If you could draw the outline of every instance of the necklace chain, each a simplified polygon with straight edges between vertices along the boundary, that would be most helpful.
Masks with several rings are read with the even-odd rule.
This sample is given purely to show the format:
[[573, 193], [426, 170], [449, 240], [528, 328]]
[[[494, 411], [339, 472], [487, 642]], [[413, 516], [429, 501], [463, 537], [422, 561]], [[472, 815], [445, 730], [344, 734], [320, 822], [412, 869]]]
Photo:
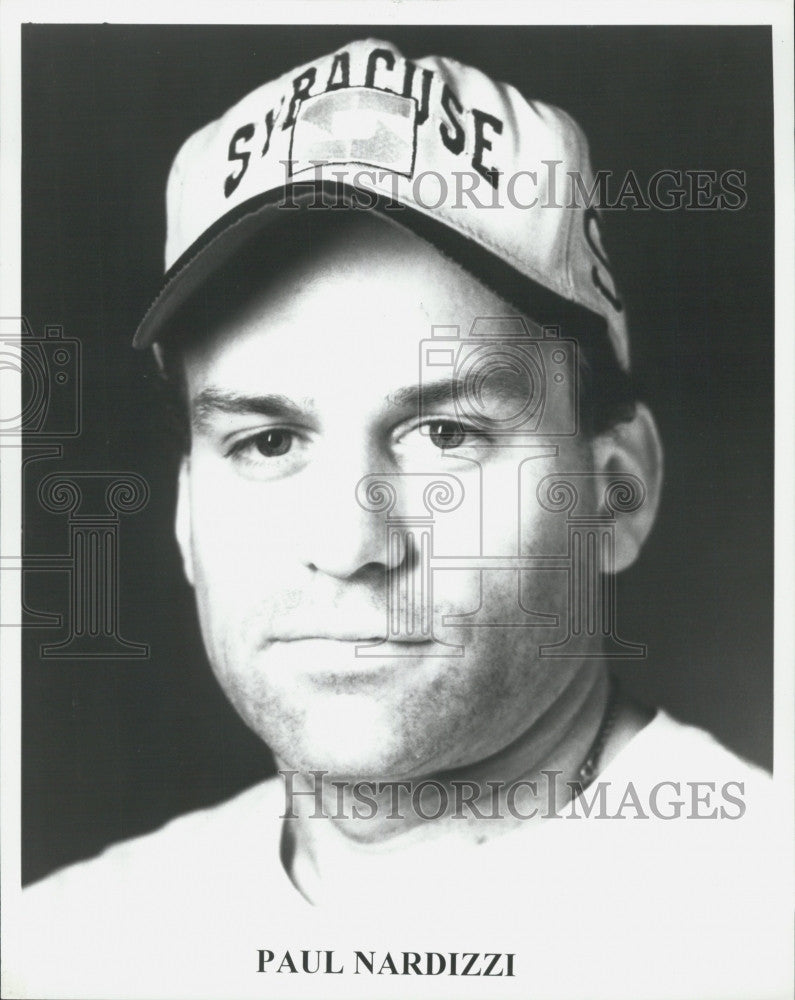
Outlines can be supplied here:
[[605, 744], [615, 723], [618, 712], [618, 683], [612, 675], [608, 675], [608, 682], [609, 686], [607, 699], [599, 728], [590, 747], [586, 757], [579, 769], [578, 774], [579, 781], [584, 789], [596, 776]]

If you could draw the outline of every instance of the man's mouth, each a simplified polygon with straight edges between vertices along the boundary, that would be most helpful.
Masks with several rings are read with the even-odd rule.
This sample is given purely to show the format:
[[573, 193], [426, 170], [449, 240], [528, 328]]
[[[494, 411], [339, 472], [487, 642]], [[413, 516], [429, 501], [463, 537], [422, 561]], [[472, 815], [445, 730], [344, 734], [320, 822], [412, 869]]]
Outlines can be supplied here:
[[[308, 632], [272, 639], [267, 643], [277, 668], [291, 674], [306, 676], [322, 686], [330, 683], [335, 685], [344, 677], [348, 683], [359, 682], [373, 683], [375, 679], [395, 676], [396, 671], [401, 672], [408, 663], [424, 662], [427, 656], [434, 655], [433, 641], [422, 635], [395, 638], [386, 636], [385, 631], [375, 634], [360, 630], [345, 630], [316, 634]], [[264, 646], [263, 652], [268, 655]]]
[[294, 642], [322, 640], [353, 645], [359, 644], [392, 643], [417, 645], [428, 643], [432, 641], [428, 635], [420, 633], [395, 635], [387, 635], [384, 630], [377, 633], [369, 633], [365, 630], [347, 630], [343, 632], [308, 632], [301, 634], [280, 635], [273, 637], [271, 641], [289, 643]]

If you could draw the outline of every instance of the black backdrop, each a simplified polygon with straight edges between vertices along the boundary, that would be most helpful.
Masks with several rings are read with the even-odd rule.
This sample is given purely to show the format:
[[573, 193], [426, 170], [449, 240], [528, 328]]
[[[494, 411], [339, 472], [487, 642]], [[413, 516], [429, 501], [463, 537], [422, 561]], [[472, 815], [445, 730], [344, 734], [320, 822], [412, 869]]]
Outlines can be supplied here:
[[[270, 755], [227, 706], [205, 663], [189, 589], [183, 584], [171, 531], [174, 461], [154, 398], [149, 361], [129, 348], [132, 334], [161, 277], [164, 186], [170, 162], [182, 140], [258, 84], [356, 37], [387, 37], [411, 57], [440, 53], [470, 63], [574, 114], [589, 136], [595, 167], [647, 178], [660, 169], [745, 170], [748, 203], [741, 211], [616, 211], [606, 213], [605, 236], [631, 321], [634, 364], [658, 419], [666, 447], [666, 484], [659, 521], [640, 563], [619, 578], [618, 614], [623, 637], [648, 643], [648, 659], [616, 667], [632, 692], [710, 730], [735, 750], [767, 766], [772, 754], [773, 206], [771, 42], [766, 28], [102, 26], [27, 25], [23, 29], [23, 309], [35, 332], [54, 322], [83, 344], [82, 434], [63, 444], [63, 457], [27, 465], [25, 544], [29, 555], [65, 551], [65, 519], [44, 511], [35, 496], [40, 478], [54, 471], [137, 471], [152, 488], [148, 506], [120, 523], [121, 634], [151, 647], [147, 660], [43, 659], [40, 646], [64, 638], [64, 631], [29, 626], [23, 633], [23, 877], [26, 882], [119, 838], [153, 828], [177, 813], [219, 800], [270, 772]], [[63, 613], [67, 600], [65, 573], [27, 573], [26, 602], [37, 610]]]

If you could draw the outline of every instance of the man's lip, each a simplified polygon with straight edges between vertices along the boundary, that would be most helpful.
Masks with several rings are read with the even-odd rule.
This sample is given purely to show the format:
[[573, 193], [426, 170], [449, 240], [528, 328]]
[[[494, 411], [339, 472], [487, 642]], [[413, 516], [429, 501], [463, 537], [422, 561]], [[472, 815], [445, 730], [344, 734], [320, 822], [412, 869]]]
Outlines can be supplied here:
[[311, 634], [284, 636], [276, 636], [270, 641], [288, 643], [304, 641], [332, 641], [351, 645], [356, 644], [371, 644], [387, 642], [391, 643], [416, 645], [427, 643], [431, 641], [427, 636], [388, 636], [384, 634], [372, 635], [366, 635], [358, 633], [347, 633], [343, 634]]

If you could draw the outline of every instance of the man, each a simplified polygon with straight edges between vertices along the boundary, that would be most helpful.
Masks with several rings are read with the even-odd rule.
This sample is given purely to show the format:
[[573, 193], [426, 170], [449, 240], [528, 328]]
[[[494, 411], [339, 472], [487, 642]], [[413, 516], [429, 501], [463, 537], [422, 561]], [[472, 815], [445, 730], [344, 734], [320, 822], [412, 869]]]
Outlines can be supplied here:
[[644, 653], [620, 636], [611, 577], [637, 559], [654, 524], [662, 483], [662, 451], [653, 416], [633, 395], [623, 306], [586, 195], [594, 184], [584, 136], [570, 118], [447, 58], [408, 60], [389, 42], [358, 41], [264, 85], [186, 141], [168, 176], [166, 283], [136, 332], [136, 347], [151, 348], [185, 426], [175, 530], [213, 671], [231, 703], [276, 756], [281, 775], [221, 805], [54, 876], [28, 892], [39, 995], [108, 996], [370, 994], [421, 975], [422, 991], [458, 996], [477, 977], [476, 995], [599, 996], [774, 996], [774, 937], [748, 938], [766, 924], [770, 876], [760, 844], [768, 815], [765, 777], [700, 732], [629, 702], [609, 679], [606, 658]]

